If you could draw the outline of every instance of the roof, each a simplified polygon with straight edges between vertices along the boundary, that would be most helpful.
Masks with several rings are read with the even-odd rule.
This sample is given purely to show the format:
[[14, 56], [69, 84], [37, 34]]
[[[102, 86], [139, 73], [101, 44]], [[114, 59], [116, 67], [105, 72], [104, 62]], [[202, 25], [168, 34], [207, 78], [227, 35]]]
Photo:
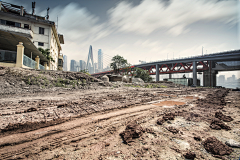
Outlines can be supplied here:
[[32, 56], [33, 60], [36, 56], [39, 56], [40, 60], [43, 61], [47, 62], [48, 60], [36, 47], [31, 41], [29, 38], [15, 34], [8, 32], [7, 32], [0, 30], [0, 49], [5, 50], [13, 51], [17, 51], [17, 44], [18, 46], [19, 42], [23, 42], [24, 50], [24, 54], [29, 57], [31, 57], [31, 53], [32, 51]]

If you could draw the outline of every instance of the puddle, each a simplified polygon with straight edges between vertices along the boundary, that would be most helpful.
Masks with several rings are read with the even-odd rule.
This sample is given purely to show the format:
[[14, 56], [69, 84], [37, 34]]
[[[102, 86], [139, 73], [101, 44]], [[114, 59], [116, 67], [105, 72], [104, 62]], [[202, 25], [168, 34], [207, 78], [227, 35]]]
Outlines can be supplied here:
[[171, 106], [178, 105], [182, 105], [187, 104], [185, 102], [173, 101], [162, 101], [159, 103], [154, 104], [152, 105], [163, 106]]
[[199, 99], [199, 97], [191, 96], [186, 96], [185, 99]]

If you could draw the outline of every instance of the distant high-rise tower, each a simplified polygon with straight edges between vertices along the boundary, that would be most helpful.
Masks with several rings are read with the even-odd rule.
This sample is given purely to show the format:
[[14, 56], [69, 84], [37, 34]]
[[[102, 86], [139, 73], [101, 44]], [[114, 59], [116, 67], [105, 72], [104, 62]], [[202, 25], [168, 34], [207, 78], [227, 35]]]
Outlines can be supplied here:
[[80, 70], [82, 70], [86, 69], [86, 62], [82, 60], [79, 61], [80, 66]]
[[[87, 67], [85, 67], [91, 70], [91, 69], [89, 65], [90, 63], [92, 67], [94, 67], [93, 55], [92, 51], [92, 47], [90, 44], [89, 50], [87, 62]], [[91, 61], [92, 62], [90, 62], [90, 61]]]
[[76, 61], [75, 60], [71, 60], [70, 67], [70, 71], [76, 71]]
[[63, 62], [64, 60], [63, 65], [63, 71], [67, 71], [67, 56], [65, 54], [63, 57]]
[[103, 54], [100, 48], [98, 51], [98, 70], [101, 71], [103, 70]]

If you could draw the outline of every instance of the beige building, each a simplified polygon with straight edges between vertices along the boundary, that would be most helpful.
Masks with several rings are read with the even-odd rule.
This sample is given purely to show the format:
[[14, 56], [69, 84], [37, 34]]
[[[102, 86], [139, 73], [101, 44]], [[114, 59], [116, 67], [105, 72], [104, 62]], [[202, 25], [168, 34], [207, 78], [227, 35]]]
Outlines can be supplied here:
[[[61, 67], [61, 64], [58, 64], [59, 60], [63, 56], [60, 54], [61, 48], [61, 44], [64, 44], [64, 40], [63, 35], [58, 34], [54, 21], [50, 21], [44, 17], [39, 16], [27, 13], [22, 6], [18, 6], [14, 5], [4, 2], [0, 2], [1, 3], [0, 14], [0, 31], [6, 37], [1, 37], [0, 46], [0, 50], [16, 51], [16, 45], [23, 41], [25, 40], [25, 43], [23, 42], [23, 45], [25, 48], [26, 53], [23, 54], [25, 55], [34, 60], [35, 60], [36, 56], [40, 56], [40, 65], [44, 66], [48, 66], [44, 69], [56, 70]], [[39, 47], [50, 50], [50, 55], [54, 61], [49, 61], [42, 57], [36, 49]], [[12, 37], [18, 37], [17, 42], [13, 42], [15, 41], [10, 39], [11, 43], [7, 48], [6, 46], [7, 44], [3, 45], [8, 37], [11, 37], [11, 35], [18, 35]], [[26, 44], [31, 42], [35, 47], [35, 49], [32, 49], [30, 54], [30, 50]], [[20, 37], [24, 37], [22, 41]]]

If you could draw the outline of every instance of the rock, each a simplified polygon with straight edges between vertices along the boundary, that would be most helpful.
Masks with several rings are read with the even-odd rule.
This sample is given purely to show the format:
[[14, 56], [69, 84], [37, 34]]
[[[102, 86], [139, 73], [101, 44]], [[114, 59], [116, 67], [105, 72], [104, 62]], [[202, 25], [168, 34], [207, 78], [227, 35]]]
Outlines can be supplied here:
[[105, 75], [101, 77], [101, 80], [105, 82], [109, 82], [109, 80], [108, 76]]
[[231, 128], [225, 124], [220, 120], [219, 119], [216, 119], [212, 120], [210, 127], [211, 128], [217, 130], [225, 129], [226, 130], [231, 130]]
[[144, 81], [140, 78], [132, 78], [132, 83], [138, 82], [139, 83], [144, 83]]
[[122, 77], [122, 81], [126, 83], [128, 83], [130, 79], [129, 78], [129, 77], [125, 75], [125, 76]]
[[228, 140], [224, 143], [227, 145], [231, 147], [233, 147], [240, 148], [240, 142], [237, 142], [232, 139]]

